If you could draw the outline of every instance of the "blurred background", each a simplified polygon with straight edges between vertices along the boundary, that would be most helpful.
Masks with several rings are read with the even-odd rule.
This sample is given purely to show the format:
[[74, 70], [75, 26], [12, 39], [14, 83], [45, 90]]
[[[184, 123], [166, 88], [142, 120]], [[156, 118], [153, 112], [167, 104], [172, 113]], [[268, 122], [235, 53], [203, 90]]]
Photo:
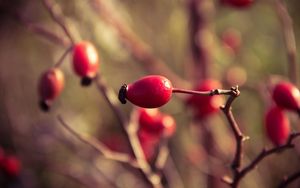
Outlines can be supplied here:
[[[241, 95], [233, 104], [233, 112], [244, 134], [251, 138], [245, 142], [244, 164], [248, 163], [265, 147], [273, 147], [264, 134], [263, 117], [268, 106], [272, 103], [268, 88], [269, 83], [279, 79], [288, 80], [288, 62], [281, 23], [273, 0], [258, 0], [250, 7], [241, 9], [223, 5], [218, 1], [206, 1], [195, 10], [202, 12], [203, 19], [199, 27], [202, 32], [198, 37], [204, 46], [203, 53], [196, 63], [191, 40], [193, 19], [191, 1], [177, 0], [121, 0], [102, 1], [111, 11], [105, 11], [97, 6], [96, 0], [71, 1], [67, 0], [55, 0], [61, 9], [67, 24], [76, 41], [85, 40], [92, 41], [98, 50], [101, 62], [99, 71], [110, 87], [117, 93], [122, 84], [132, 82], [148, 74], [170, 75], [163, 70], [148, 63], [146, 58], [137, 56], [140, 49], [142, 57], [145, 51], [179, 77], [170, 77], [174, 86], [184, 88], [193, 88], [199, 81], [208, 78], [220, 81], [226, 90], [235, 85], [240, 85]], [[67, 42], [58, 42], [33, 28], [36, 26], [45, 28], [63, 39], [68, 40], [59, 26], [51, 18], [48, 11], [40, 0], [0, 0], [0, 145], [7, 155], [14, 155], [21, 162], [20, 173], [9, 182], [3, 174], [1, 180], [3, 187], [41, 187], [45, 188], [80, 187], [147, 187], [139, 171], [125, 165], [103, 158], [88, 146], [77, 139], [62, 127], [57, 119], [58, 113], [77, 131], [91, 135], [109, 145], [112, 143], [122, 148], [124, 137], [116, 117], [95, 85], [85, 88], [80, 85], [80, 80], [73, 72], [71, 64], [72, 58], [69, 54], [61, 67], [65, 75], [65, 88], [48, 113], [43, 112], [39, 109], [37, 87], [40, 74], [55, 64], [68, 47]], [[192, 109], [185, 104], [185, 96], [177, 95], [167, 104], [159, 109], [163, 112], [171, 115], [176, 119], [177, 131], [169, 142], [171, 160], [167, 164], [167, 172], [171, 173], [167, 187], [209, 188], [218, 187], [229, 187], [219, 180], [225, 175], [231, 176], [230, 166], [235, 147], [233, 136], [225, 117], [220, 110], [202, 120], [195, 119]], [[276, 187], [283, 178], [300, 169], [299, 151], [298, 147], [264, 159], [259, 166], [245, 177], [240, 184], [242, 188], [257, 188]], [[286, 1], [287, 7], [292, 19], [297, 43], [299, 43], [300, 1]], [[135, 43], [143, 44], [144, 50], [130, 45], [115, 24], [114, 17], [134, 34]], [[296, 115], [288, 112], [288, 116], [291, 121], [293, 130], [297, 131], [299, 122]], [[128, 103], [119, 107], [128, 117], [134, 106]], [[289, 187], [300, 187], [300, 181], [296, 181]], [[209, 153], [207, 145], [216, 149]], [[211, 138], [210, 145], [204, 143]]]

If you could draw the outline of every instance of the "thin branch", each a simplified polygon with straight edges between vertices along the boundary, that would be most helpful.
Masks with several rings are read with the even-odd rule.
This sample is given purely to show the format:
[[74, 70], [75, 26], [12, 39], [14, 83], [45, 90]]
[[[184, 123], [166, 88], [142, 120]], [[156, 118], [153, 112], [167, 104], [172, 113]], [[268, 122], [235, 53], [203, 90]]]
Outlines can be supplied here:
[[168, 141], [165, 139], [163, 139], [160, 144], [159, 151], [158, 149], [158, 153], [155, 163], [155, 167], [156, 171], [162, 171], [164, 168], [166, 164], [170, 152], [168, 146]]
[[136, 60], [141, 63], [141, 64], [147, 72], [155, 74], [161, 74], [167, 76], [174, 84], [178, 86], [182, 86], [189, 85], [186, 81], [183, 80], [170, 69], [166, 65], [162, 60], [154, 55], [150, 47], [146, 44], [131, 30], [129, 28], [116, 14], [117, 11], [113, 10], [108, 4], [106, 0], [90, 0], [93, 9], [101, 19], [103, 19], [107, 24], [111, 26], [116, 30], [117, 36], [119, 40], [127, 49]]
[[68, 125], [60, 115], [57, 116], [58, 120], [61, 124], [62, 126], [83, 143], [87, 144], [100, 153], [106, 158], [112, 160], [128, 164], [136, 168], [138, 168], [136, 161], [132, 159], [129, 155], [113, 151], [108, 148], [103, 144], [99, 141], [89, 136], [87, 136], [75, 131], [75, 130]]
[[296, 53], [297, 55], [296, 48], [296, 44], [295, 35], [293, 27], [293, 22], [290, 16], [286, 6], [283, 0], [275, 0], [275, 6], [276, 12], [280, 20], [282, 32], [283, 32], [284, 42], [285, 44], [288, 61], [288, 75], [290, 79], [293, 83], [297, 85], [298, 74], [297, 67], [297, 62]]
[[219, 89], [215, 89], [208, 91], [199, 91], [184, 89], [177, 88], [173, 88], [172, 91], [174, 93], [182, 93], [187, 94], [200, 95], [205, 96], [222, 95], [232, 95], [233, 91], [232, 89], [228, 90]]
[[221, 108], [225, 115], [227, 119], [235, 137], [236, 143], [236, 149], [234, 158], [232, 162], [231, 167], [235, 174], [236, 172], [237, 174], [239, 167], [240, 167], [242, 158], [243, 142], [245, 140], [245, 136], [242, 133], [237, 123], [236, 122], [231, 110], [231, 106], [234, 100], [240, 95], [240, 91], [238, 90], [238, 86], [231, 88], [231, 94], [227, 100], [225, 106], [221, 107]]
[[54, 67], [58, 67], [61, 66], [64, 61], [64, 60], [68, 54], [73, 48], [73, 46], [70, 46], [70, 47], [65, 50], [65, 51], [59, 59], [55, 64]]
[[62, 14], [61, 8], [51, 0], [43, 0], [43, 3], [46, 8], [48, 11], [51, 17], [62, 29], [66, 35], [69, 39], [72, 44], [73, 44], [76, 42], [71, 34], [70, 30], [69, 30]]
[[233, 188], [237, 188], [241, 179], [244, 177], [259, 164], [262, 160], [271, 155], [274, 154], [282, 152], [288, 149], [294, 148], [293, 140], [300, 136], [300, 133], [294, 133], [290, 135], [286, 143], [286, 144], [269, 149], [262, 149], [262, 150], [250, 163], [240, 170], [237, 170], [232, 179], [228, 177], [226, 177], [222, 178], [223, 182], [224, 182], [229, 185]]
[[282, 181], [279, 185], [278, 188], [284, 188], [288, 186], [288, 185], [292, 183], [296, 180], [300, 178], [300, 171], [298, 171], [293, 174], [285, 178]]
[[65, 47], [69, 46], [69, 42], [64, 37], [59, 35], [60, 34], [55, 33], [44, 26], [36, 23], [34, 23], [25, 18], [23, 15], [19, 14], [17, 14], [16, 17], [21, 24], [22, 24], [30, 31], [37, 34], [46, 39], [61, 46]]

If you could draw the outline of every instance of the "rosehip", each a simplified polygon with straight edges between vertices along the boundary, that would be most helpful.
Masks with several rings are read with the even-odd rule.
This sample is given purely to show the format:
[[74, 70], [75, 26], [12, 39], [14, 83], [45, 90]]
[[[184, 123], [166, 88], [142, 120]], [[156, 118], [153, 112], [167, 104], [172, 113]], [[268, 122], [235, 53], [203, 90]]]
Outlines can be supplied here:
[[127, 99], [132, 103], [138, 106], [146, 108], [156, 108], [161, 106], [167, 103], [170, 99], [172, 95], [172, 85], [170, 81], [166, 78], [162, 76], [156, 75], [151, 75], [142, 78], [138, 80], [133, 83], [126, 85], [126, 84], [121, 87], [119, 93], [119, 100], [124, 104], [126, 103], [126, 99]]
[[280, 107], [275, 106], [275, 107], [270, 108], [267, 112], [265, 116], [265, 125], [266, 133], [268, 137], [272, 142], [276, 146], [284, 144], [287, 140], [289, 136], [290, 130], [290, 126], [288, 118], [285, 115], [283, 111]]
[[19, 160], [14, 156], [10, 155], [11, 156], [5, 156], [4, 160], [3, 161], [2, 167], [5, 173], [10, 176], [13, 177], [15, 177], [19, 175], [21, 167], [21, 164]]
[[51, 103], [56, 97], [58, 97], [62, 90], [64, 86], [64, 77], [63, 73], [60, 69], [56, 68], [52, 68], [43, 73], [40, 79], [38, 88], [40, 100], [41, 101], [40, 104], [41, 109], [46, 111], [49, 110]]
[[138, 137], [144, 154], [147, 161], [151, 161], [154, 158], [155, 152], [157, 148], [159, 142], [159, 138], [155, 135], [150, 134], [142, 130], [139, 130], [138, 133]]
[[138, 110], [138, 117], [139, 129], [149, 133], [154, 134], [160, 135], [162, 133], [164, 126], [160, 123], [162, 114], [160, 113], [158, 109], [149, 109], [141, 108], [139, 109]]
[[[223, 102], [223, 97], [219, 95], [211, 96], [205, 96], [193, 95], [187, 99], [187, 104], [190, 105], [193, 109], [195, 117], [201, 119], [213, 114], [219, 111], [219, 109]], [[208, 91], [214, 89], [221, 88], [221, 83], [215, 80], [207, 79], [199, 83], [195, 90], [200, 91]]]
[[254, 0], [221, 0], [221, 3], [232, 7], [239, 8], [246, 8], [253, 4]]
[[300, 92], [297, 87], [290, 83], [285, 81], [282, 81], [275, 86], [273, 90], [273, 98], [276, 104], [281, 107], [286, 109], [295, 111], [299, 111], [300, 107]]
[[222, 33], [222, 34], [221, 38], [223, 45], [225, 48], [226, 49], [233, 54], [235, 54], [239, 51], [241, 44], [241, 39], [240, 32], [238, 30], [231, 28], [226, 30]]
[[153, 137], [155, 137], [151, 139], [158, 138], [162, 136], [169, 138], [173, 135], [176, 129], [176, 123], [173, 117], [169, 115], [161, 113], [160, 113], [158, 109], [144, 109], [140, 108], [138, 112], [139, 130], [140, 132], [144, 132], [148, 134]]
[[96, 49], [92, 43], [85, 41], [83, 41], [76, 44], [75, 45], [73, 51], [73, 68], [77, 75], [79, 75], [82, 79], [82, 85], [89, 85], [94, 77], [96, 76], [98, 69], [99, 65], [99, 61], [98, 54], [96, 50]]

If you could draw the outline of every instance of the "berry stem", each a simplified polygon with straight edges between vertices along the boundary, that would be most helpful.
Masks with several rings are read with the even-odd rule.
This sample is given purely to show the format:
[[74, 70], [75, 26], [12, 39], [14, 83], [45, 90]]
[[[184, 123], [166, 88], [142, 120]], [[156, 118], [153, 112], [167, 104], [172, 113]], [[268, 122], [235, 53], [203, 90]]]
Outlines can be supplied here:
[[298, 171], [293, 174], [283, 179], [281, 183], [279, 184], [278, 188], [284, 188], [286, 187], [291, 183], [297, 179], [300, 178], [300, 171]]
[[215, 89], [208, 91], [198, 91], [185, 89], [173, 88], [172, 91], [174, 93], [180, 93], [196, 95], [206, 96], [221, 95], [230, 95], [232, 94], [232, 90]]
[[62, 55], [59, 59], [54, 65], [54, 67], [58, 68], [59, 67], [61, 66], [64, 61], [64, 60], [68, 54], [73, 48], [73, 45], [68, 48], [67, 49]]
[[278, 16], [280, 21], [285, 44], [288, 61], [288, 75], [292, 83], [293, 82], [296, 86], [297, 84], [298, 75], [297, 66], [297, 60], [296, 53], [297, 55], [296, 44], [295, 35], [293, 27], [293, 22], [290, 16], [286, 6], [283, 0], [275, 0], [275, 10]]

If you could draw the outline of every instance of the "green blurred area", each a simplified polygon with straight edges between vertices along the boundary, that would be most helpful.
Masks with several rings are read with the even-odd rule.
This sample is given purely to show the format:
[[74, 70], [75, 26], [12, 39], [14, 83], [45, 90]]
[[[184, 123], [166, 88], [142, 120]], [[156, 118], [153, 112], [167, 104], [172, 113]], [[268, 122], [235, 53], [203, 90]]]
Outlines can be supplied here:
[[[84, 172], [82, 176], [97, 180], [98, 183], [110, 186], [90, 163], [88, 159], [92, 160], [90, 148], [77, 140], [65, 131], [57, 122], [57, 114], [61, 115], [77, 130], [94, 136], [101, 139], [115, 133], [120, 133], [120, 127], [112, 111], [95, 86], [84, 88], [80, 86], [80, 80], [73, 72], [71, 65], [71, 55], [67, 56], [62, 67], [66, 80], [65, 88], [49, 113], [42, 113], [38, 107], [37, 83], [42, 72], [55, 64], [66, 49], [30, 31], [16, 19], [15, 13], [20, 13], [33, 22], [40, 24], [59, 34], [64, 34], [51, 18], [40, 1], [34, 0], [23, 1], [19, 0], [0, 0], [0, 146], [17, 154], [23, 162], [22, 180], [27, 187], [84, 187], [69, 178], [49, 169], [52, 164], [71, 169], [75, 172]], [[282, 34], [281, 26], [271, 0], [257, 1], [250, 9], [238, 10], [220, 6], [215, 0], [216, 15], [213, 24], [215, 28], [212, 71], [212, 77], [223, 82], [225, 87], [230, 87], [226, 75], [230, 67], [239, 67], [247, 77], [246, 83], [240, 87], [241, 95], [233, 105], [233, 111], [243, 131], [251, 139], [245, 142], [245, 165], [265, 146], [272, 147], [263, 132], [263, 116], [267, 106], [271, 103], [270, 98], [265, 98], [254, 88], [258, 88], [272, 75], [278, 75], [287, 79], [288, 64]], [[169, 68], [183, 78], [192, 83], [187, 66], [190, 60], [189, 31], [189, 23], [185, 0], [143, 0], [108, 1], [118, 16], [146, 43], [150, 46], [156, 56], [161, 58]], [[101, 59], [100, 71], [108, 84], [116, 93], [122, 84], [131, 82], [147, 74], [140, 62], [136, 61], [119, 41], [115, 30], [97, 16], [90, 6], [90, 1], [57, 0], [77, 41], [82, 39], [92, 41], [97, 48]], [[172, 101], [160, 109], [174, 116], [177, 123], [177, 132], [170, 142], [171, 154], [186, 187], [206, 187], [205, 179], [207, 172], [206, 160], [199, 158], [197, 166], [187, 161], [187, 155], [197, 144], [198, 136], [191, 125], [191, 113], [180, 98], [173, 97]], [[242, 188], [275, 187], [283, 177], [299, 169], [298, 148], [269, 158], [262, 163], [242, 181]], [[231, 132], [221, 111], [209, 120], [210, 128], [215, 136], [217, 145], [222, 153], [222, 157], [211, 160], [226, 169], [227, 174], [230, 174], [230, 163], [233, 155], [234, 147]], [[134, 187], [141, 184], [141, 179], [134, 170], [126, 168], [117, 163], [100, 158], [96, 162], [103, 172], [112, 178], [122, 187]], [[241, 32], [242, 46], [238, 55], [233, 57], [222, 47], [221, 34], [228, 28], [234, 28]], [[299, 43], [300, 23], [300, 1], [287, 1], [287, 6], [293, 20], [297, 44]], [[289, 114], [294, 130], [299, 130], [297, 116]], [[133, 108], [131, 104], [119, 106], [128, 116]], [[290, 187], [299, 187], [300, 183], [296, 182]], [[263, 90], [266, 96], [270, 95], [267, 90]], [[72, 146], [83, 150], [72, 150]]]

